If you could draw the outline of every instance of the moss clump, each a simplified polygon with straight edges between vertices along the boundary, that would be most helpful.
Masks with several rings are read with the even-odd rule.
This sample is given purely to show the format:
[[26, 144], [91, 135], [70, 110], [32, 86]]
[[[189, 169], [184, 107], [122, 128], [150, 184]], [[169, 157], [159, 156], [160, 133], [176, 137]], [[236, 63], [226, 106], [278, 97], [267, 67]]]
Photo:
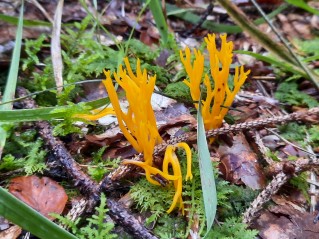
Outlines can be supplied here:
[[191, 103], [192, 101], [189, 88], [185, 83], [181, 82], [178, 82], [174, 83], [168, 84], [164, 91], [165, 94], [174, 99], [182, 101]]

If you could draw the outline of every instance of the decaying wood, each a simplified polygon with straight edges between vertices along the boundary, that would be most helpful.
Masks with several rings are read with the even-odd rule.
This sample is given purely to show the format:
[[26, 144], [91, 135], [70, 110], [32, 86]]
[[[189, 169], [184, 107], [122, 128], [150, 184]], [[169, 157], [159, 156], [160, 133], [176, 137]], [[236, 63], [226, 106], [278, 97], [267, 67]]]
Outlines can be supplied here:
[[[99, 185], [95, 182], [87, 175], [82, 171], [64, 145], [62, 141], [53, 136], [51, 127], [48, 122], [38, 121], [36, 126], [40, 135], [43, 139], [45, 144], [51, 152], [55, 155], [56, 159], [60, 161], [69, 176], [73, 181], [75, 186], [79, 189], [82, 194], [87, 196], [88, 200], [81, 200], [79, 204], [73, 209], [72, 213], [73, 213], [72, 217], [76, 218], [82, 214], [85, 210], [85, 209], [90, 211], [99, 201]], [[154, 239], [158, 238], [150, 232], [132, 215], [117, 202], [115, 200], [108, 198], [107, 203], [109, 211], [108, 213], [114, 221], [133, 236], [137, 238], [146, 239]], [[33, 99], [27, 98], [22, 102], [23, 108], [36, 108], [37, 106]], [[17, 93], [20, 97], [25, 96], [29, 93], [23, 88], [18, 88]]]

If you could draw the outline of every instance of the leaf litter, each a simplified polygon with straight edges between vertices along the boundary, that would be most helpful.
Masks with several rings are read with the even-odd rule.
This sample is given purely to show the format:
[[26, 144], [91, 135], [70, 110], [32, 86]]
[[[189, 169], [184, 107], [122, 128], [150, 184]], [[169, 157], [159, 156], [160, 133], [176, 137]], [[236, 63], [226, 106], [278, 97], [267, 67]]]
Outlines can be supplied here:
[[[259, 132], [266, 147], [272, 149], [265, 155], [254, 148], [254, 138], [246, 132], [230, 135], [224, 140], [222, 136], [209, 148], [217, 153], [220, 170], [226, 180], [232, 183], [245, 185], [254, 189], [263, 189], [266, 185], [266, 176], [262, 164], [262, 160], [266, 156], [279, 163], [291, 160], [291, 156], [298, 157], [305, 157], [304, 153], [300, 152], [297, 148], [280, 140], [261, 128]], [[295, 188], [291, 187], [284, 192], [277, 193], [284, 196], [272, 196], [272, 202], [276, 204], [260, 212], [260, 216], [250, 226], [259, 230], [259, 236], [263, 238], [315, 238], [317, 231], [312, 223], [315, 214], [307, 213], [307, 200], [296, 203], [293, 198], [293, 193], [300, 192]], [[271, 80], [255, 80], [249, 79], [246, 88], [247, 94], [243, 91], [235, 101], [233, 107], [240, 111], [229, 111], [237, 123], [262, 118], [286, 114], [279, 107], [284, 103], [287, 109], [291, 111], [303, 111], [307, 103], [301, 100], [297, 101], [293, 106], [291, 102], [278, 102], [274, 97], [274, 91], [277, 85]], [[80, 126], [90, 131], [84, 134], [84, 138], [73, 137], [71, 143], [64, 139], [73, 155], [79, 152], [89, 155], [94, 149], [104, 146], [109, 147], [103, 153], [102, 159], [115, 158], [121, 156], [125, 159], [132, 158], [137, 153], [124, 138], [115, 121], [110, 127], [109, 120], [100, 133], [90, 132], [93, 126]], [[114, 35], [120, 35], [127, 34], [132, 27], [136, 28], [137, 32], [134, 37], [138, 38], [147, 45], [157, 44], [159, 39], [158, 31], [151, 22], [150, 14], [144, 16], [139, 22], [135, 22], [137, 9], [139, 9], [139, 5], [125, 6], [125, 10], [129, 12], [126, 18], [122, 17], [123, 7], [118, 1], [114, 1], [106, 10], [109, 14], [102, 15], [101, 22], [104, 21]], [[196, 122], [187, 104], [169, 101], [165, 106], [158, 104], [166, 101], [162, 99], [155, 99], [157, 110], [156, 115], [159, 125], [160, 134], [166, 139], [182, 135], [187, 131], [191, 131], [195, 129]], [[318, 29], [318, 17], [309, 15], [305, 18], [295, 13], [288, 12], [288, 14], [278, 14], [276, 19], [286, 37], [293, 42], [293, 38], [309, 39], [313, 38], [312, 29]], [[252, 76], [272, 77], [279, 73], [266, 63], [250, 59], [249, 67], [252, 71]], [[263, 49], [247, 35], [243, 35], [239, 38], [233, 35], [229, 38], [234, 41], [237, 49], [246, 49], [263, 54]], [[64, 22], [82, 19], [85, 15], [82, 8], [78, 4], [71, 3], [70, 5], [66, 4]], [[301, 78], [298, 83], [297, 90], [318, 99], [318, 93], [310, 82]], [[201, 45], [199, 39], [207, 34], [207, 29], [197, 29], [189, 38], [179, 38], [182, 45], [191, 41], [197, 46]], [[177, 32], [186, 28], [190, 24], [173, 17], [170, 23], [173, 30]], [[100, 98], [101, 94], [95, 85], [84, 98], [92, 99], [90, 95], [99, 92], [94, 98]], [[27, 195], [34, 193], [41, 194], [29, 186], [22, 186], [18, 191], [28, 189]], [[190, 7], [198, 7], [199, 12], [206, 8], [201, 6], [201, 1], [194, 1]], [[314, 124], [318, 124], [318, 116], [310, 115], [307, 120]], [[195, 218], [192, 229], [195, 234], [200, 231], [200, 227], [194, 225], [199, 222]], [[259, 27], [266, 32], [270, 31], [265, 23]], [[37, 38], [37, 30], [32, 30], [30, 36]], [[247, 12], [251, 11], [248, 3], [242, 9]], [[237, 55], [239, 62], [248, 61], [241, 56]], [[316, 59], [310, 63], [314, 67], [318, 67]], [[185, 2], [181, 2], [181, 8], [190, 6]], [[168, 66], [167, 57], [161, 66]], [[217, 17], [221, 19], [226, 17], [217, 13]], [[52, 8], [48, 8], [48, 12], [53, 16]], [[291, 142], [301, 147], [300, 142]], [[36, 19], [44, 20], [44, 16], [40, 16]], [[41, 186], [41, 190], [48, 190], [45, 186]], [[10, 33], [2, 35], [10, 38]], [[275, 140], [276, 145], [270, 145], [269, 142], [273, 143]], [[83, 86], [84, 91], [90, 87]], [[314, 149], [319, 148], [314, 143]], [[40, 179], [31, 178], [36, 181]], [[267, 9], [267, 2], [264, 3]], [[62, 205], [59, 210], [63, 210]], [[41, 200], [46, 201], [45, 197]], [[227, 19], [228, 23], [232, 21]]]

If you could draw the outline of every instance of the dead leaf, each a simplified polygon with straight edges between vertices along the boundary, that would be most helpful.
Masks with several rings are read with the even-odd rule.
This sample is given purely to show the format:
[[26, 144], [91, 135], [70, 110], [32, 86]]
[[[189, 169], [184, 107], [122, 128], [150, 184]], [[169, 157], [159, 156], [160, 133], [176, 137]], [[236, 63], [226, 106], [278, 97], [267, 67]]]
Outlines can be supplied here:
[[165, 67], [168, 59], [172, 54], [169, 50], [165, 49], [161, 51], [159, 56], [158, 57], [155, 61], [155, 64], [162, 67]]
[[149, 46], [152, 46], [154, 44], [158, 44], [158, 39], [154, 38], [150, 35], [148, 28], [147, 30], [141, 30], [140, 39], [140, 41]]
[[110, 129], [109, 129], [103, 133], [98, 135], [85, 135], [85, 138], [90, 142], [101, 146], [105, 146], [109, 145], [114, 142], [122, 138], [123, 136], [123, 135], [118, 126]]
[[294, 238], [303, 239], [308, 239], [319, 238], [319, 229], [318, 225], [314, 224], [313, 221], [315, 215], [305, 211], [305, 210], [298, 205], [286, 199], [282, 198], [277, 198], [275, 201], [280, 204], [269, 207], [267, 210], [263, 210], [260, 217], [256, 220], [252, 226], [252, 228], [259, 230], [259, 236], [264, 239], [281, 239], [285, 238], [290, 239]]
[[9, 223], [5, 218], [0, 216], [0, 231], [2, 231], [8, 229], [10, 227]]
[[265, 187], [265, 177], [259, 165], [258, 161], [257, 156], [251, 149], [243, 134], [240, 133], [233, 137], [233, 146], [221, 145], [217, 150], [220, 156], [221, 160], [219, 167], [225, 178], [229, 181], [234, 183], [239, 184], [243, 183], [253, 189], [261, 189]]
[[[299, 149], [289, 144], [287, 145], [283, 148], [282, 147], [281, 151], [288, 156], [294, 156], [299, 158], [300, 157], [307, 157], [308, 154], [303, 151], [302, 151]], [[296, 145], [298, 145], [297, 142]], [[280, 154], [279, 156], [281, 156]]]
[[108, 150], [103, 154], [103, 158], [117, 158], [122, 157], [120, 158], [126, 159], [130, 158], [138, 154], [138, 153], [127, 141], [118, 142], [118, 143], [111, 148], [113, 149]]
[[0, 233], [0, 238], [3, 239], [14, 239], [18, 238], [22, 231], [22, 230], [19, 226], [15, 225], [1, 232]]
[[42, 214], [49, 219], [51, 220], [55, 219], [49, 215], [50, 213], [54, 213], [61, 214], [67, 202], [68, 198], [62, 186], [59, 185], [59, 184], [47, 177], [40, 178], [36, 176], [24, 176], [15, 178], [10, 181], [9, 190], [13, 195], [33, 208]]

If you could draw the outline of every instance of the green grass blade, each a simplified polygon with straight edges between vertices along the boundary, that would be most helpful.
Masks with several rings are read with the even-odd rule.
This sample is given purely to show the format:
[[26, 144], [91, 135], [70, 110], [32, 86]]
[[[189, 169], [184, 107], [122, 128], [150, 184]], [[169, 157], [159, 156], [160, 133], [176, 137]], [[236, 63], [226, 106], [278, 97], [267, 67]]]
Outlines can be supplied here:
[[[52, 27], [52, 25], [51, 23], [39, 20], [28, 20], [24, 19], [23, 21], [23, 25], [28, 27], [43, 26]], [[0, 20], [14, 25], [18, 25], [19, 21], [19, 18], [16, 17], [3, 14], [0, 14]]]
[[295, 6], [303, 9], [313, 14], [318, 15], [319, 15], [319, 10], [316, 9], [311, 7], [303, 0], [287, 0], [285, 1]]
[[157, 27], [159, 31], [164, 44], [166, 44], [168, 40], [168, 28], [164, 15], [161, 5], [159, 0], [150, 0], [150, 2], [149, 7], [151, 11], [155, 21]]
[[[10, 68], [9, 73], [4, 92], [2, 99], [2, 101], [9, 101], [13, 99], [15, 94], [16, 87], [18, 74], [20, 57], [21, 49], [22, 38], [23, 28], [23, 19], [24, 5], [24, 1], [22, 1], [20, 12], [19, 21], [16, 34], [15, 45], [13, 52]], [[2, 154], [3, 148], [5, 144], [7, 135], [7, 131], [5, 129], [3, 124], [0, 124], [0, 160]], [[7, 105], [2, 105], [0, 106], [0, 110], [11, 110], [12, 108], [12, 104], [5, 104]]]
[[208, 148], [205, 131], [203, 120], [201, 113], [201, 103], [199, 106], [197, 113], [197, 134], [198, 154], [200, 171], [202, 190], [204, 202], [206, 222], [207, 222], [207, 230], [206, 234], [209, 232], [213, 224], [215, 218], [217, 207], [217, 195], [215, 182], [212, 163], [210, 158], [210, 154]]
[[258, 60], [266, 62], [275, 66], [285, 71], [290, 72], [296, 74], [303, 75], [301, 76], [307, 77], [307, 75], [306, 73], [295, 66], [286, 62], [280, 61], [274, 57], [265, 56], [260, 54], [248, 51], [242, 50], [237, 50], [233, 53], [243, 54], [251, 56]]
[[[33, 109], [11, 110], [6, 110], [0, 111], [0, 123], [3, 122], [23, 122], [43, 120], [64, 119], [67, 115], [67, 109], [72, 107], [70, 106], [63, 106], [61, 107], [48, 107]], [[89, 106], [93, 108], [91, 109], [95, 109], [101, 107], [110, 103], [109, 97], [105, 97], [100, 99], [85, 103], [84, 102], [84, 106]], [[66, 109], [62, 112], [58, 112], [60, 111], [58, 110], [62, 108]], [[55, 110], [55, 112], [51, 111]]]
[[25, 122], [32, 121], [47, 120], [58, 119], [62, 119], [65, 117], [65, 113], [61, 112], [51, 113], [52, 110], [57, 109], [54, 107], [44, 107], [46, 108], [32, 109], [13, 110], [9, 111], [0, 111], [0, 123], [3, 122]]
[[8, 192], [1, 187], [0, 188], [0, 215], [2, 216], [11, 222], [17, 225], [30, 232], [34, 235], [40, 238], [44, 239], [48, 238], [53, 239], [78, 239], [76, 237], [60, 227], [39, 213], [16, 198]]

